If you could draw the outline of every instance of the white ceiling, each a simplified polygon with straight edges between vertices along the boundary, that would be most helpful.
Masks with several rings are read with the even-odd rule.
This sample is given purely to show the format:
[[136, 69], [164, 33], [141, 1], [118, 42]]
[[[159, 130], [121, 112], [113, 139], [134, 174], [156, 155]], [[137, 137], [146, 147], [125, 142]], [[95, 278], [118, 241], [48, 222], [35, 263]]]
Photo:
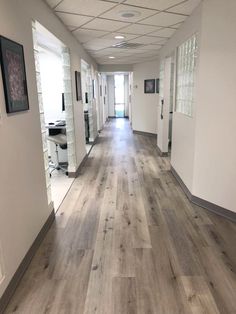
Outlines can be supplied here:
[[[82, 44], [91, 56], [100, 64], [132, 64], [154, 59], [158, 56], [158, 51], [176, 31], [202, 0], [104, 0], [46, 0], [58, 16], [67, 27]], [[124, 41], [133, 44], [140, 44], [135, 48], [115, 48], [112, 46]], [[124, 18], [119, 14], [129, 11], [135, 11], [136, 16], [129, 18]], [[126, 39], [115, 39], [115, 35], [123, 35]], [[110, 56], [116, 57], [110, 60]]]

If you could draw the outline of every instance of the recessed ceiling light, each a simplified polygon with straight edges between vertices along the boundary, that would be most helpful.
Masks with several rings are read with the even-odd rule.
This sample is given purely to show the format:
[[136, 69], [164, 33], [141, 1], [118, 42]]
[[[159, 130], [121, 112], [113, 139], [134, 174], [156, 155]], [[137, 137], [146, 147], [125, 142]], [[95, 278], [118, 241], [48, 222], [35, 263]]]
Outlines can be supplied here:
[[114, 59], [116, 57], [113, 56], [109, 56], [109, 59]]
[[119, 16], [123, 18], [127, 19], [135, 17], [139, 17], [141, 14], [140, 12], [131, 10], [129, 11], [123, 11], [119, 12]]
[[126, 37], [122, 35], [118, 35], [113, 38], [118, 39], [124, 39]]

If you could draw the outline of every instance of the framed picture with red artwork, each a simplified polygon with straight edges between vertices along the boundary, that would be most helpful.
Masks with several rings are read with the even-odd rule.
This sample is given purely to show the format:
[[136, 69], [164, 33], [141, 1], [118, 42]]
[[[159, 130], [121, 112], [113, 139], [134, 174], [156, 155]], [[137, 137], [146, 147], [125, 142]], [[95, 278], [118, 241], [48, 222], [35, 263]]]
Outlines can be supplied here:
[[4, 89], [6, 108], [7, 113], [12, 113], [17, 112], [24, 111], [29, 109], [29, 104], [27, 86], [26, 73], [25, 68], [24, 51], [22, 45], [0, 35], [0, 59], [3, 85]]

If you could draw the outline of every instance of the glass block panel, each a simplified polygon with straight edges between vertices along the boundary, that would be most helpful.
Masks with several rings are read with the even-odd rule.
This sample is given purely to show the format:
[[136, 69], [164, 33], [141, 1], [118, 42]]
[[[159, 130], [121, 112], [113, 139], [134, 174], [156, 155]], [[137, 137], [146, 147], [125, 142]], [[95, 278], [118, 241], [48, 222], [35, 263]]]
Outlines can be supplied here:
[[45, 130], [45, 122], [44, 113], [40, 113], [40, 118], [41, 126], [41, 130]]
[[71, 106], [73, 106], [72, 96], [71, 92], [71, 88], [70, 87], [70, 92], [64, 92], [65, 103], [66, 107]]
[[70, 57], [69, 53], [65, 52], [63, 52], [62, 55], [62, 61], [64, 66], [70, 66]]
[[47, 189], [50, 185], [50, 176], [49, 171], [45, 171], [46, 183]]
[[71, 80], [64, 80], [64, 91], [68, 93], [69, 92], [71, 91]]
[[39, 109], [40, 113], [43, 113], [44, 111], [43, 104], [42, 93], [38, 93], [38, 97]]
[[70, 67], [69, 66], [65, 66], [64, 64], [63, 69], [63, 71], [64, 79], [69, 80], [71, 80], [71, 76]]
[[36, 74], [37, 85], [37, 89], [38, 93], [42, 93], [41, 78], [40, 74], [38, 71]]
[[44, 160], [45, 170], [48, 170], [49, 166], [48, 155], [48, 151], [45, 151], [44, 154]]
[[47, 137], [46, 132], [42, 132], [42, 136], [43, 148], [44, 153], [47, 149]]
[[35, 65], [37, 73], [38, 72], [40, 72], [40, 66], [38, 52], [34, 50]]
[[189, 116], [193, 116], [194, 94], [195, 74], [196, 66], [196, 62], [197, 42], [196, 35], [195, 35], [178, 47], [177, 73], [177, 84], [176, 107], [176, 111], [185, 114]]

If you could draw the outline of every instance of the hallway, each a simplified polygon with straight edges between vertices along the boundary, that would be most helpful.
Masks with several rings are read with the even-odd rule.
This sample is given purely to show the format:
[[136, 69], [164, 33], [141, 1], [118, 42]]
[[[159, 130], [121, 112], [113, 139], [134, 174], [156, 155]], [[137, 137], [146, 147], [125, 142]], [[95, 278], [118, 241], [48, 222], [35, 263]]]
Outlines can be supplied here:
[[54, 223], [31, 263], [5, 313], [39, 314], [43, 313], [62, 314], [165, 314], [236, 313], [236, 225], [226, 220], [190, 203], [169, 170], [169, 160], [158, 156], [156, 148], [156, 139], [132, 133], [128, 120], [122, 119], [112, 119], [107, 123], [98, 140], [98, 144], [94, 146], [80, 176], [74, 182], [67, 196], [59, 209]]

